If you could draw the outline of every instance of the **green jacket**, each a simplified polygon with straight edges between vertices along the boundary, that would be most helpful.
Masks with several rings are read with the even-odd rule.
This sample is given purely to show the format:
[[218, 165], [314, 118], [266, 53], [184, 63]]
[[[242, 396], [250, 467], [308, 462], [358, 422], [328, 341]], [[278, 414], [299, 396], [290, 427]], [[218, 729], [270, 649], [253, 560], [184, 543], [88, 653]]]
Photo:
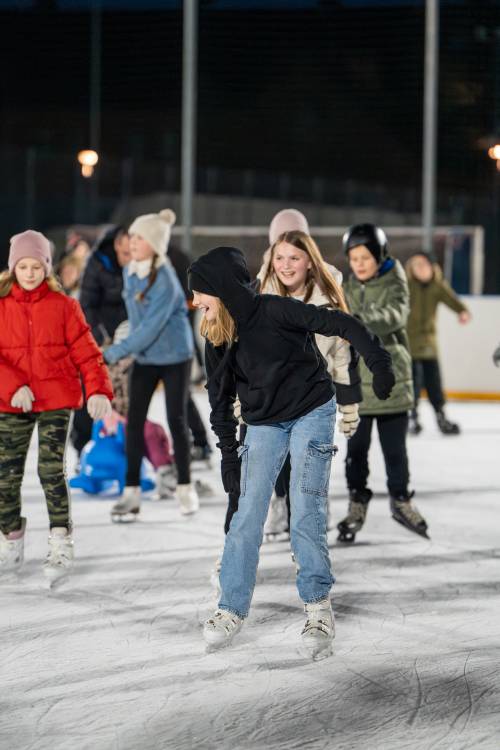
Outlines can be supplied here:
[[378, 275], [364, 284], [351, 275], [343, 287], [351, 313], [359, 317], [372, 332], [380, 337], [384, 346], [392, 356], [396, 384], [389, 399], [381, 401], [376, 398], [372, 388], [372, 377], [363, 361], [360, 361], [360, 371], [362, 382], [363, 401], [360, 405], [360, 415], [380, 415], [404, 412], [413, 408], [414, 402], [411, 362], [406, 327], [409, 310], [409, 297], [407, 279], [403, 268], [399, 261], [389, 258], [382, 265]]
[[413, 277], [410, 264], [406, 265], [410, 294], [410, 314], [407, 327], [411, 354], [414, 359], [438, 359], [438, 350], [436, 328], [436, 311], [440, 301], [457, 313], [468, 311], [448, 283], [443, 279], [441, 270], [438, 265], [434, 265], [434, 278], [428, 283], [424, 284]]

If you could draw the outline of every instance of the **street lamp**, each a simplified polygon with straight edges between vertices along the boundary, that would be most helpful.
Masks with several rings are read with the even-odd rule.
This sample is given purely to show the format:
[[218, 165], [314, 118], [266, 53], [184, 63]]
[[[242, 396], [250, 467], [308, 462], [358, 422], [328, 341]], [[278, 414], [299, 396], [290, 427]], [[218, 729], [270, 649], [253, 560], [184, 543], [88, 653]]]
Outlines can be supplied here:
[[498, 170], [500, 171], [500, 144], [496, 144], [488, 149], [488, 155], [491, 159], [496, 160], [496, 165]]
[[81, 170], [82, 176], [86, 178], [90, 178], [94, 172], [94, 168], [97, 164], [99, 159], [99, 154], [95, 151], [90, 149], [86, 149], [79, 152], [77, 156], [77, 159], [81, 166]]

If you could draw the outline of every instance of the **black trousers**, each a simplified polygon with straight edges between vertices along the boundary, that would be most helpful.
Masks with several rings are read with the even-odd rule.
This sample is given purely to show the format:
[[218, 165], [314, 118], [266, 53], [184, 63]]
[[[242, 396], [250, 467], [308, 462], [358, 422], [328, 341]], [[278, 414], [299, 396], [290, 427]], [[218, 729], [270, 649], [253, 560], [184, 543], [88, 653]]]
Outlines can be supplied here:
[[445, 400], [442, 388], [439, 363], [437, 359], [431, 359], [421, 360], [413, 359], [412, 364], [413, 378], [415, 397], [415, 409], [418, 405], [421, 389], [425, 388], [427, 392], [429, 400], [435, 411], [440, 411], [445, 404]]
[[179, 484], [186, 484], [190, 482], [190, 445], [187, 421], [191, 360], [173, 365], [141, 365], [136, 362], [131, 369], [129, 409], [127, 431], [127, 458], [128, 464], [126, 482], [127, 486], [138, 486], [140, 482], [140, 472], [141, 462], [144, 455], [144, 426], [152, 396], [159, 382], [163, 382], [165, 394], [168, 426], [172, 437]]
[[194, 445], [202, 447], [206, 446], [208, 443], [207, 432], [198, 409], [191, 395], [189, 395], [187, 409], [188, 425], [192, 435]]
[[406, 446], [406, 438], [408, 426], [408, 417], [407, 412], [388, 415], [372, 416], [362, 416], [356, 432], [348, 441], [346, 464], [346, 476], [348, 489], [362, 490], [366, 488], [369, 474], [368, 456], [370, 447], [373, 421], [376, 421], [380, 441], [385, 462], [388, 491], [393, 496], [407, 495], [409, 478], [408, 460]]

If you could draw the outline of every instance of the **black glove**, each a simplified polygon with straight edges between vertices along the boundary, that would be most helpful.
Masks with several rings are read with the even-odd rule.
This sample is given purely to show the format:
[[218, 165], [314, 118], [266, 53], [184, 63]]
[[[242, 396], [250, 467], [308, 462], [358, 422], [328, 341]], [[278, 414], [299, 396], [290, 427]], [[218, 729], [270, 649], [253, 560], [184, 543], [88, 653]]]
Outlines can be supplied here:
[[221, 468], [221, 474], [223, 486], [226, 493], [239, 495], [240, 488], [241, 461], [236, 449], [229, 451], [222, 451]]
[[379, 400], [384, 400], [388, 399], [395, 384], [395, 377], [392, 370], [383, 370], [383, 371], [374, 373], [372, 384], [374, 393]]

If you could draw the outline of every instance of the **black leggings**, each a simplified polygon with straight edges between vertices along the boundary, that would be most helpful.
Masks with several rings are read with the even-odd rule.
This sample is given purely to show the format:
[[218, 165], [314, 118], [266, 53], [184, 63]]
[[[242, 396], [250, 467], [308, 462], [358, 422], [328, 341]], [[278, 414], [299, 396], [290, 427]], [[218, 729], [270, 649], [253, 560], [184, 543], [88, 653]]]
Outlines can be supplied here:
[[421, 389], [425, 387], [430, 402], [436, 412], [442, 410], [445, 400], [442, 388], [439, 363], [437, 359], [419, 360], [414, 358], [412, 365], [415, 399], [415, 409], [418, 405]]
[[395, 497], [407, 494], [408, 490], [409, 477], [408, 460], [406, 448], [406, 438], [408, 426], [408, 419], [407, 412], [387, 415], [373, 416], [362, 416], [358, 427], [353, 437], [348, 440], [348, 445], [346, 463], [346, 477], [349, 490], [362, 490], [366, 488], [369, 474], [368, 457], [371, 439], [372, 424], [376, 419], [378, 432], [385, 463], [387, 478], [387, 486], [390, 494]]
[[179, 484], [190, 484], [190, 448], [187, 419], [191, 360], [172, 365], [145, 365], [133, 363], [130, 381], [130, 395], [127, 434], [127, 458], [128, 464], [126, 482], [126, 486], [138, 486], [140, 482], [140, 472], [141, 462], [144, 455], [144, 426], [151, 400], [157, 385], [161, 380], [164, 385], [168, 425], [172, 437]]

